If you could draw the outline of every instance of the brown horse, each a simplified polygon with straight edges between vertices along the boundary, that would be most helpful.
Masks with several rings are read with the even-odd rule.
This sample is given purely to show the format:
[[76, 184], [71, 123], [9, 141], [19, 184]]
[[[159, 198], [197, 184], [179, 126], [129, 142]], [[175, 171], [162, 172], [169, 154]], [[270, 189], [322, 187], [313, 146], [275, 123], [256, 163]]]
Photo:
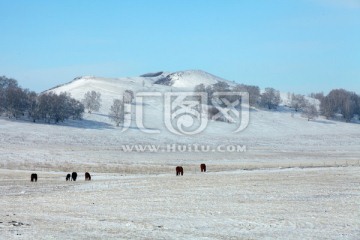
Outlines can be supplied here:
[[71, 177], [71, 174], [67, 174], [66, 179], [66, 181], [70, 181]]
[[91, 179], [91, 175], [87, 172], [85, 172], [85, 181], [90, 181]]
[[204, 163], [200, 165], [201, 172], [206, 172], [206, 165]]
[[31, 176], [31, 182], [37, 182], [37, 174], [36, 173], [32, 173]]
[[183, 167], [179, 166], [177, 166], [176, 169], [176, 176], [177, 176], [181, 175], [182, 177], [184, 170], [183, 172]]

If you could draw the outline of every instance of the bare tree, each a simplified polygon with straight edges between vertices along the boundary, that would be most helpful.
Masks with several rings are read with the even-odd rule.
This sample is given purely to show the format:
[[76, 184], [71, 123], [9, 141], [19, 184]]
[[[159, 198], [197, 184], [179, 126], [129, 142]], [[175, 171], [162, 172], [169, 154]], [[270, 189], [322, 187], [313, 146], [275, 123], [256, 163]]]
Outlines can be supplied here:
[[260, 105], [269, 109], [273, 109], [277, 108], [281, 101], [280, 94], [280, 92], [279, 91], [272, 88], [266, 88], [264, 93], [261, 96], [261, 100]]
[[247, 92], [249, 95], [249, 102], [250, 106], [254, 106], [258, 105], [260, 98], [260, 89], [258, 86], [254, 86], [250, 85], [240, 84], [241, 85], [236, 85], [232, 90], [236, 92]]
[[306, 106], [306, 102], [307, 103], [305, 98], [304, 95], [296, 94], [293, 93], [291, 96], [290, 107], [295, 108], [293, 109], [297, 112]]
[[10, 78], [8, 78], [4, 76], [0, 76], [0, 89], [5, 89], [11, 87], [19, 87], [17, 80]]
[[5, 107], [8, 117], [13, 117], [17, 119], [18, 118], [22, 116], [25, 116], [25, 112], [26, 112], [29, 106], [28, 95], [28, 90], [25, 90], [19, 87], [8, 87], [5, 93], [6, 105]]
[[[200, 84], [196, 86], [195, 85], [194, 92], [199, 93], [207, 93], [208, 99], [207, 98], [207, 103], [209, 106], [212, 105], [212, 100], [215, 92], [219, 93], [224, 92], [230, 92], [230, 87], [228, 83], [221, 81], [211, 85], [205, 86], [204, 84]], [[231, 101], [231, 95], [225, 95], [221, 97], [226, 98]]]
[[118, 128], [121, 122], [122, 123], [124, 120], [124, 107], [123, 102], [119, 99], [114, 99], [113, 102], [113, 104], [110, 109], [109, 118], [114, 122]]
[[84, 110], [84, 105], [79, 101], [73, 98], [70, 98], [69, 101], [71, 108], [70, 106], [69, 114], [74, 120], [78, 120], [82, 119], [83, 115], [85, 108]]
[[[194, 93], [198, 93], [205, 94], [205, 93], [209, 94], [206, 89], [205, 85], [203, 84], [198, 84], [200, 85], [196, 85], [194, 89]], [[197, 101], [201, 102], [201, 96], [196, 96], [193, 98]], [[209, 100], [209, 98], [208, 96], [207, 103], [207, 104], [211, 104]]]
[[84, 98], [82, 101], [84, 105], [85, 109], [89, 110], [88, 111], [88, 113], [92, 113], [93, 111], [97, 111], [100, 109], [101, 105], [101, 94], [100, 92], [92, 91], [87, 91], [89, 92], [85, 93]]
[[55, 123], [62, 122], [71, 117], [74, 119], [81, 119], [82, 114], [84, 111], [84, 107], [82, 103], [70, 97], [70, 94], [65, 93], [61, 93], [58, 95], [52, 92], [44, 93], [39, 95], [34, 92], [22, 88], [18, 85], [16, 80], [4, 77], [0, 77], [0, 112], [4, 112], [11, 118], [18, 118], [29, 119], [34, 122], [37, 120], [42, 120], [49, 123], [53, 120]]
[[200, 85], [196, 85], [194, 89], [194, 92], [202, 92], [200, 93], [205, 92], [206, 92], [206, 88], [204, 84], [198, 84]]
[[228, 83], [221, 81], [218, 82], [212, 85], [213, 87], [213, 91], [216, 92], [228, 92], [230, 91], [230, 87]]
[[131, 103], [133, 101], [134, 97], [134, 92], [131, 90], [125, 90], [123, 97], [123, 102], [126, 103]]
[[360, 97], [356, 93], [347, 91], [343, 89], [334, 89], [326, 96], [322, 99], [320, 107], [321, 113], [328, 118], [334, 117], [336, 113], [337, 114], [341, 114], [343, 118], [344, 118], [346, 122], [350, 122], [353, 117], [359, 112], [360, 101]]
[[307, 118], [308, 120], [309, 121], [318, 117], [319, 115], [318, 111], [315, 105], [310, 103], [310, 102], [307, 101], [304, 107], [303, 108], [302, 112], [302, 116]]
[[320, 105], [320, 110], [321, 114], [325, 116], [328, 119], [332, 117], [333, 117], [336, 112], [336, 101], [332, 98], [328, 96], [327, 96], [323, 98]]
[[28, 105], [29, 103], [28, 112], [28, 118], [30, 118], [33, 122], [37, 122], [35, 121], [41, 118], [39, 116], [38, 113], [38, 96], [35, 92], [31, 91], [28, 94]]
[[50, 93], [45, 93], [38, 96], [34, 110], [31, 114], [32, 121], [36, 121], [37, 119], [42, 120], [48, 123], [54, 122], [56, 123], [63, 122], [71, 117], [74, 119], [80, 119], [84, 110], [83, 104], [76, 100], [70, 97], [70, 95], [66, 93], [61, 93], [58, 95], [52, 92], [48, 92]]
[[18, 83], [15, 79], [4, 77], [6, 76], [0, 76], [0, 114], [7, 111], [8, 109], [8, 98], [7, 100], [8, 90], [11, 89], [17, 89], [19, 88]]

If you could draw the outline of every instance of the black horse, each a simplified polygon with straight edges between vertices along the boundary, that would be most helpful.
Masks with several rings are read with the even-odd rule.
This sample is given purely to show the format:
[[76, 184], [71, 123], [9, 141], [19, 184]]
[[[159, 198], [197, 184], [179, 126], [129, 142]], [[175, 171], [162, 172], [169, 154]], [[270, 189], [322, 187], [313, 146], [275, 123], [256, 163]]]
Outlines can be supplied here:
[[205, 164], [201, 164], [200, 166], [201, 172], [206, 172], [206, 165]]
[[73, 172], [71, 176], [73, 181], [76, 181], [77, 177], [77, 173], [75, 172]]
[[71, 177], [71, 174], [67, 174], [66, 179], [66, 181], [70, 181]]
[[31, 176], [31, 182], [37, 182], [37, 174], [36, 173], [32, 173]]
[[176, 169], [176, 176], [177, 176], [181, 175], [182, 177], [184, 170], [183, 172], [183, 167], [179, 166], [177, 166]]

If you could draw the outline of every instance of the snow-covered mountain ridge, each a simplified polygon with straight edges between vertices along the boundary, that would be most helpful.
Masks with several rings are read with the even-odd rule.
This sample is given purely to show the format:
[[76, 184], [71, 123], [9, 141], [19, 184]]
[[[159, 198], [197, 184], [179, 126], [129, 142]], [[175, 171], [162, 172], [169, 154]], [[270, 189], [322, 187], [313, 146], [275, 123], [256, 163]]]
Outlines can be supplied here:
[[189, 90], [193, 90], [194, 87], [200, 84], [204, 84], [206, 86], [221, 82], [226, 82], [231, 86], [235, 86], [235, 83], [221, 78], [201, 70], [190, 70], [186, 71], [180, 71], [171, 73], [169, 72], [160, 72], [144, 74], [138, 77], [109, 78], [105, 78], [92, 76], [86, 76], [78, 77], [68, 83], [60, 85], [48, 90], [48, 91], [61, 92], [61, 91], [70, 92], [80, 87], [90, 86], [96, 87], [94, 82], [101, 83], [105, 86], [104, 87], [112, 85], [116, 89], [127, 87], [131, 90], [137, 91], [138, 90], [149, 90], [148, 87], [156, 88], [169, 87]]

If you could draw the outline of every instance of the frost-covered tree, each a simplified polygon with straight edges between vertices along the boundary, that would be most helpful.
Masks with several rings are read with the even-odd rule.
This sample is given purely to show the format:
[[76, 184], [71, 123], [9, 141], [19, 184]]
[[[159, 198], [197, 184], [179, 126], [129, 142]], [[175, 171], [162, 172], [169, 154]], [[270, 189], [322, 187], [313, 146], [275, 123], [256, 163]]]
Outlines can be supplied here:
[[69, 101], [70, 106], [71, 106], [69, 111], [70, 117], [71, 115], [74, 120], [78, 120], [82, 119], [85, 108], [83, 104], [79, 101], [73, 98], [70, 98]]
[[255, 106], [259, 104], [260, 98], [260, 88], [257, 86], [248, 85], [242, 84], [238, 84], [240, 85], [236, 85], [232, 90], [232, 91], [237, 92], [247, 92], [249, 95], [249, 102], [250, 106]]
[[295, 108], [293, 109], [297, 112], [306, 106], [306, 100], [304, 95], [296, 94], [293, 93], [291, 96], [290, 107]]
[[29, 119], [34, 122], [38, 120], [44, 121], [49, 123], [53, 122], [57, 123], [62, 122], [71, 117], [74, 119], [81, 119], [84, 109], [84, 105], [80, 102], [74, 99], [67, 93], [61, 93], [58, 95], [52, 92], [44, 93], [39, 95], [34, 92], [22, 88], [18, 85], [16, 80], [4, 77], [0, 77], [0, 113], [5, 112], [8, 117], [15, 118]]
[[53, 95], [53, 93], [46, 93], [39, 95], [37, 101], [37, 111], [35, 114], [37, 117], [37, 119], [50, 123], [51, 119], [52, 105], [53, 101], [51, 100]]
[[11, 87], [19, 87], [18, 84], [17, 80], [10, 78], [8, 78], [4, 76], [0, 76], [0, 89], [5, 89]]
[[63, 122], [71, 116], [71, 108], [69, 98], [70, 96], [65, 93], [62, 93], [58, 95], [55, 94], [53, 97], [52, 102], [53, 106], [52, 104], [51, 118], [56, 122], [54, 123]]
[[[206, 88], [204, 84], [198, 84], [200, 85], [196, 85], [194, 89], [194, 93], [207, 93]], [[200, 96], [196, 96], [195, 99], [200, 102], [201, 101], [201, 97]], [[212, 104], [208, 101], [207, 99], [207, 104]]]
[[5, 104], [6, 102], [5, 110], [9, 118], [10, 117], [19, 118], [19, 117], [24, 116], [29, 106], [28, 95], [28, 90], [25, 90], [19, 87], [8, 87], [5, 92]]
[[198, 84], [200, 85], [196, 85], [194, 89], [194, 92], [201, 93], [206, 92], [206, 88], [204, 84]]
[[92, 91], [87, 91], [89, 92], [85, 93], [84, 98], [82, 101], [82, 102], [84, 105], [85, 109], [89, 110], [88, 111], [88, 113], [92, 113], [93, 111], [97, 111], [100, 109], [101, 105], [101, 94], [100, 92]]
[[37, 98], [37, 105], [32, 115], [32, 121], [40, 120], [44, 121], [48, 123], [54, 122], [56, 123], [63, 122], [68, 119], [72, 117], [74, 119], [81, 119], [82, 114], [84, 110], [84, 107], [82, 103], [70, 97], [70, 95], [65, 93], [61, 93], [58, 95], [52, 92], [48, 93], [42, 94]]
[[31, 91], [28, 94], [28, 102], [29, 106], [27, 110], [27, 112], [28, 118], [29, 118], [34, 122], [40, 118], [38, 115], [38, 96], [35, 92]]
[[123, 97], [123, 102], [126, 103], [131, 103], [133, 101], [134, 97], [134, 92], [131, 90], [125, 90]]
[[230, 91], [230, 87], [228, 83], [221, 81], [218, 82], [212, 85], [214, 93], [215, 92], [228, 92]]
[[279, 91], [274, 89], [275, 88], [266, 88], [264, 93], [261, 96], [261, 98], [260, 105], [269, 109], [276, 109], [280, 103], [281, 102], [280, 93]]
[[359, 113], [360, 101], [360, 97], [356, 93], [347, 91], [343, 89], [335, 89], [330, 92], [327, 96], [325, 96], [321, 102], [320, 109], [322, 114], [328, 118], [334, 117], [336, 113], [337, 114], [341, 114], [345, 120], [345, 121], [349, 122], [355, 115]]
[[119, 99], [114, 99], [113, 101], [113, 105], [111, 106], [109, 114], [109, 118], [114, 122], [118, 128], [121, 122], [122, 123], [124, 120], [124, 106], [123, 102]]
[[6, 76], [0, 76], [0, 114], [7, 111], [7, 92], [11, 87], [11, 89], [15, 89], [19, 88], [18, 83], [15, 79], [4, 77]]
[[320, 106], [320, 110], [321, 114], [325, 116], [328, 119], [334, 116], [335, 115], [337, 106], [336, 105], [336, 100], [330, 97], [326, 96], [326, 98], [325, 96], [321, 102]]
[[302, 116], [307, 118], [308, 120], [309, 121], [318, 117], [319, 115], [318, 111], [315, 105], [310, 103], [310, 102], [307, 101], [304, 106], [302, 110]]

